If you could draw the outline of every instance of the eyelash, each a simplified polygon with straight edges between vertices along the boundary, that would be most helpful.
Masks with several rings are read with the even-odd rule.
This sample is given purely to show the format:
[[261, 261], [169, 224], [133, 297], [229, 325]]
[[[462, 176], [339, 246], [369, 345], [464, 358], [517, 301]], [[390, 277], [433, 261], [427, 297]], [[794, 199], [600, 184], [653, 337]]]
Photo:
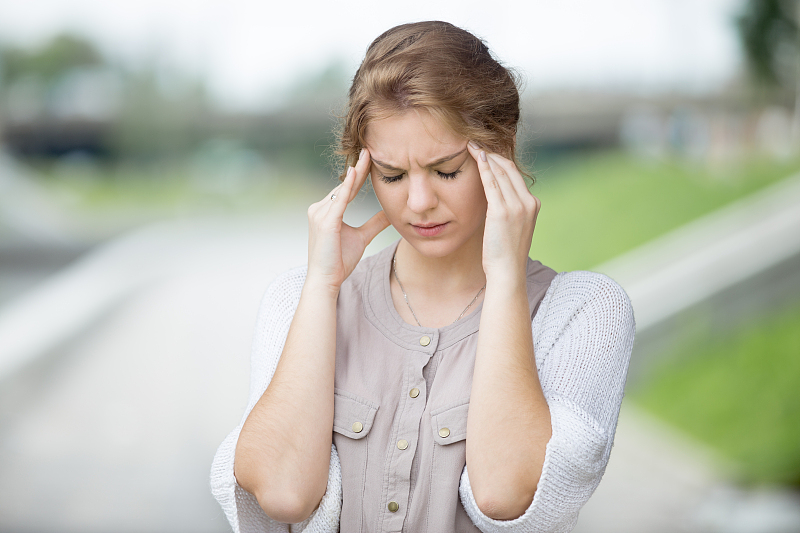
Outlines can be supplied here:
[[[461, 173], [460, 169], [450, 173], [444, 173], [440, 171], [436, 171], [439, 176], [444, 179], [455, 179], [459, 173]], [[386, 176], [381, 174], [381, 180], [387, 183], [392, 183], [397, 181], [402, 178], [403, 174], [398, 175], [394, 176]]]

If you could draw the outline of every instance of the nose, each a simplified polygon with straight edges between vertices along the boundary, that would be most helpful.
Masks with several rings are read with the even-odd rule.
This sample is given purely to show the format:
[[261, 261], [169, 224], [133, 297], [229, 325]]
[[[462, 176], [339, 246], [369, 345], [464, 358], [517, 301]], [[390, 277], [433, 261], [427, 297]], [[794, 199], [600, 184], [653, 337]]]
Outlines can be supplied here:
[[414, 173], [409, 175], [409, 184], [407, 205], [411, 211], [420, 214], [434, 208], [438, 205], [438, 198], [428, 176], [424, 173]]

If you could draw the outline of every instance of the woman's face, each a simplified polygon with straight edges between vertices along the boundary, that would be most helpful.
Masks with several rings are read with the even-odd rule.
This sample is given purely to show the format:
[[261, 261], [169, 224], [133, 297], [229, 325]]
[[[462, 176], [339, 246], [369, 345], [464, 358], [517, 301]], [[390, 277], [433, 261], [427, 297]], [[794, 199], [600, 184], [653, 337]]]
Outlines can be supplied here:
[[469, 241], [482, 240], [487, 206], [487, 201], [476, 163], [466, 148], [468, 139], [458, 136], [424, 109], [412, 109], [403, 113], [371, 122], [365, 132], [365, 143], [372, 157], [371, 170], [372, 183], [377, 197], [390, 222], [405, 240], [423, 255], [430, 257], [443, 257], [452, 253]]

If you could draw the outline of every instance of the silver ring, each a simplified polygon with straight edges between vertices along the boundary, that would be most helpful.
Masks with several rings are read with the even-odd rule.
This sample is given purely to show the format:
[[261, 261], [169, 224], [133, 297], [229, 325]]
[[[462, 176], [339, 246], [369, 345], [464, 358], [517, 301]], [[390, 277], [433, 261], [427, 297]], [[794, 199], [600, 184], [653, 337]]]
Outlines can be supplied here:
[[332, 202], [334, 199], [335, 201], [336, 195], [337, 197], [336, 193], [333, 193], [330, 198]]

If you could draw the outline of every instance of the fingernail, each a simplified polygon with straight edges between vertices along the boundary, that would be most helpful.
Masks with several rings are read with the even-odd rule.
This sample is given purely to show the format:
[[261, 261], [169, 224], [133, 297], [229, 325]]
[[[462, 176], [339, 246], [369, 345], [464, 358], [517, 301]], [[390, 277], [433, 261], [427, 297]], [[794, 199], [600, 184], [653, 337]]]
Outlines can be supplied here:
[[362, 148], [359, 155], [359, 160], [363, 159], [365, 155], [366, 151], [364, 148]]
[[485, 151], [481, 151], [480, 154], [480, 159], [484, 162], [488, 161], [487, 160], [487, 157]]
[[475, 142], [470, 140], [468, 144], [469, 144], [472, 148], [477, 150], [479, 147]]

